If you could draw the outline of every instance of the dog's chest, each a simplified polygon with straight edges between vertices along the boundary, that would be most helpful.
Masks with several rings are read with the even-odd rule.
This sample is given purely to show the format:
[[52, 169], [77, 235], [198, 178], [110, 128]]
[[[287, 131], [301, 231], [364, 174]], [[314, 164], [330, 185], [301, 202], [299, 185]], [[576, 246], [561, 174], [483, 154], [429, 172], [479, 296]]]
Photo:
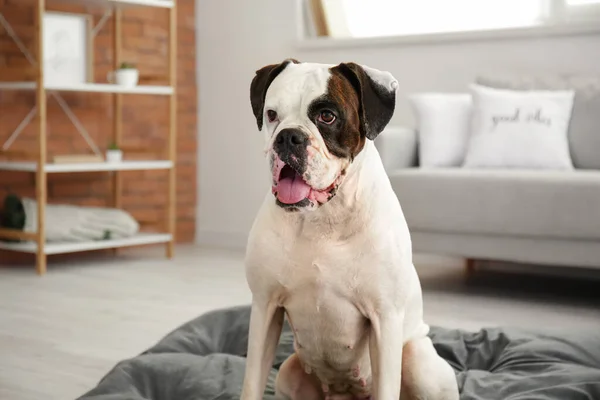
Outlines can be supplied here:
[[315, 313], [319, 313], [323, 307], [330, 307], [349, 302], [355, 304], [360, 302], [361, 293], [369, 292], [376, 283], [372, 279], [372, 272], [363, 256], [357, 255], [350, 244], [330, 246], [314, 244], [297, 245], [294, 250], [282, 255], [280, 263], [274, 267], [278, 270], [275, 275], [284, 292], [285, 302], [293, 305], [296, 300], [301, 300], [305, 305], [311, 303]]
[[359, 263], [353, 262], [352, 258], [336, 251], [318, 252], [318, 246], [314, 246], [310, 255], [291, 257], [289, 262], [281, 266], [280, 283], [283, 289], [281, 301], [294, 334], [295, 350], [305, 369], [305, 372], [314, 373], [323, 384], [329, 385], [332, 392], [344, 392], [361, 389], [361, 382], [368, 382], [370, 378], [370, 366], [368, 356], [369, 323], [361, 310], [361, 293], [365, 285], [366, 268]]
[[369, 279], [368, 266], [361, 264], [360, 257], [342, 248], [319, 251], [318, 246], [313, 246], [312, 251], [297, 254], [280, 265], [279, 282], [282, 289], [281, 304], [284, 308], [294, 331], [297, 351], [306, 363], [336, 369], [348, 369], [361, 354], [364, 347], [368, 323], [361, 309], [362, 295], [369, 292], [369, 285], [373, 284]]
[[317, 319], [322, 315], [331, 313], [344, 315], [357, 313], [354, 317], [361, 315], [356, 306], [361, 301], [357, 296], [364, 285], [365, 274], [358, 265], [345, 263], [341, 258], [337, 263], [327, 257], [306, 257], [300, 260], [292, 260], [282, 268], [282, 272], [279, 276], [279, 283], [283, 289], [282, 304], [287, 310], [294, 311], [298, 315], [303, 315], [311, 319]]

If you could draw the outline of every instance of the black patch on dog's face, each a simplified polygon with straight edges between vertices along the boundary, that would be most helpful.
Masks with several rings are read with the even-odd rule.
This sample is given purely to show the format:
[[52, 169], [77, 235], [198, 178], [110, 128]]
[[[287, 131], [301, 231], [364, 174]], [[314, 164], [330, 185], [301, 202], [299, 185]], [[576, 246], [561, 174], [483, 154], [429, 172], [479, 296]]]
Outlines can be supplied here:
[[[360, 128], [358, 97], [350, 84], [343, 78], [335, 75], [330, 78], [328, 86], [328, 92], [324, 95], [314, 100], [308, 107], [308, 116], [316, 125], [330, 153], [337, 157], [351, 160], [363, 149], [365, 140], [364, 135], [361, 135]], [[332, 113], [335, 117], [334, 123], [329, 124], [319, 121], [319, 117], [323, 112]]]
[[[344, 63], [330, 69], [331, 75], [328, 84], [327, 93], [313, 101], [308, 108], [308, 115], [318, 128], [330, 153], [338, 157], [353, 160], [364, 147], [366, 139], [374, 140], [389, 122], [393, 114], [395, 106], [395, 92], [386, 89], [371, 79], [361, 66], [353, 63]], [[333, 123], [327, 124], [319, 121], [319, 115], [324, 111], [332, 112], [336, 118]]]
[[380, 134], [389, 122], [394, 114], [396, 99], [396, 89], [390, 90], [372, 79], [363, 67], [355, 63], [343, 63], [331, 69], [332, 73], [338, 73], [346, 78], [354, 89], [358, 97], [360, 106], [359, 113], [361, 131], [368, 139], [373, 140]]
[[257, 71], [251, 83], [250, 91], [250, 95], [252, 110], [257, 122], [258, 129], [261, 130], [263, 125], [263, 121], [264, 105], [266, 93], [270, 85], [273, 81], [285, 68], [290, 63], [298, 64], [299, 61], [292, 59], [288, 59], [279, 64], [274, 64], [265, 66]]

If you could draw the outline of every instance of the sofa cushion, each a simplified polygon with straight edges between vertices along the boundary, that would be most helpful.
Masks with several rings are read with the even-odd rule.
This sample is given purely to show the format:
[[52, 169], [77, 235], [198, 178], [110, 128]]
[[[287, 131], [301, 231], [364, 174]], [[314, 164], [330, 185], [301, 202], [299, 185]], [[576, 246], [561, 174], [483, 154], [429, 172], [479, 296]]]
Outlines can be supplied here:
[[569, 142], [572, 160], [575, 167], [585, 169], [600, 169], [600, 116], [598, 110], [600, 110], [600, 76], [580, 76], [576, 75], [550, 76], [539, 75], [534, 77], [496, 74], [491, 74], [478, 77], [476, 81], [482, 85], [503, 89], [524, 90], [575, 90], [575, 98], [569, 130]]
[[572, 170], [573, 166], [569, 150], [568, 133], [574, 98], [574, 91], [519, 91], [504, 89], [497, 89], [479, 85], [470, 85], [473, 101], [470, 138], [466, 153], [464, 165], [467, 168], [519, 168]]
[[419, 157], [421, 167], [442, 167], [461, 166], [464, 161], [466, 149], [469, 141], [469, 127], [472, 111], [472, 96], [468, 93], [438, 93], [430, 92], [413, 94], [408, 97], [418, 123]]
[[526, 170], [466, 170], [458, 168], [430, 169], [411, 168], [392, 172], [390, 178], [393, 188], [399, 199], [409, 226], [413, 230], [437, 232], [531, 236], [575, 239], [600, 239], [600, 171], [583, 170], [572, 172]]
[[417, 160], [418, 139], [416, 130], [404, 127], [396, 126], [387, 126], [384, 130], [375, 140], [375, 144], [381, 157], [384, 166], [387, 171], [392, 171], [397, 169], [414, 167], [418, 165]]

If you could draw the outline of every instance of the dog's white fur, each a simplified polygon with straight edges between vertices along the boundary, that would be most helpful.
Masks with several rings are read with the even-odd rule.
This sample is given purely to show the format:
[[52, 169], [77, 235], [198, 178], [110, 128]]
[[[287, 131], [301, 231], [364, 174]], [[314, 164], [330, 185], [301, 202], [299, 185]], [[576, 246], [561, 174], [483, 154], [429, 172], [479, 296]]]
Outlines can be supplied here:
[[[272, 153], [273, 139], [280, 130], [289, 127], [301, 128], [308, 133], [319, 160], [309, 165], [314, 182], [308, 182], [314, 187], [327, 187], [345, 167], [346, 174], [336, 196], [329, 202], [309, 212], [288, 212], [277, 205], [271, 193], [267, 195], [252, 228], [248, 243], [246, 262], [247, 280], [253, 296], [247, 364], [241, 400], [258, 400], [262, 397], [285, 315], [293, 328], [296, 342], [296, 353], [282, 366], [277, 381], [277, 393], [280, 398], [299, 400], [316, 400], [339, 391], [345, 383], [354, 394], [366, 389], [377, 400], [399, 399], [402, 386], [403, 398], [442, 400], [458, 400], [458, 392], [454, 375], [449, 365], [437, 355], [427, 335], [429, 328], [424, 322], [420, 283], [413, 264], [410, 234], [402, 211], [373, 142], [369, 140], [353, 162], [339, 160], [328, 152], [316, 126], [306, 115], [308, 104], [326, 91], [330, 65], [301, 63], [289, 65], [270, 85], [265, 100], [265, 110], [276, 109], [282, 120], [273, 124], [265, 122], [263, 127], [268, 155]], [[395, 91], [397, 84], [390, 74], [366, 68], [371, 77]]]

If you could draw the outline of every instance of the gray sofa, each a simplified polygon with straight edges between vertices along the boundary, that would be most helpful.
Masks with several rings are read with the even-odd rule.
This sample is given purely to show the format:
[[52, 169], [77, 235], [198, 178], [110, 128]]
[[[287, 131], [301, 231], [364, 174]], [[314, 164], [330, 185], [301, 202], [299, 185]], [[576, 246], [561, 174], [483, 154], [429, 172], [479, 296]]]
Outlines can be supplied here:
[[[600, 95], [600, 89], [592, 96], [587, 86], [585, 96], [576, 97], [570, 135], [572, 155], [577, 170], [568, 171], [464, 169], [460, 167], [450, 168], [419, 168], [418, 163], [418, 136], [416, 130], [390, 127], [376, 141], [392, 184], [402, 206], [412, 235], [414, 252], [464, 257], [468, 259], [493, 260], [561, 266], [600, 267]], [[559, 86], [555, 85], [529, 83], [516, 88]], [[589, 120], [592, 116], [598, 123], [592, 126]], [[509, 84], [499, 86], [511, 87], [516, 86]]]

